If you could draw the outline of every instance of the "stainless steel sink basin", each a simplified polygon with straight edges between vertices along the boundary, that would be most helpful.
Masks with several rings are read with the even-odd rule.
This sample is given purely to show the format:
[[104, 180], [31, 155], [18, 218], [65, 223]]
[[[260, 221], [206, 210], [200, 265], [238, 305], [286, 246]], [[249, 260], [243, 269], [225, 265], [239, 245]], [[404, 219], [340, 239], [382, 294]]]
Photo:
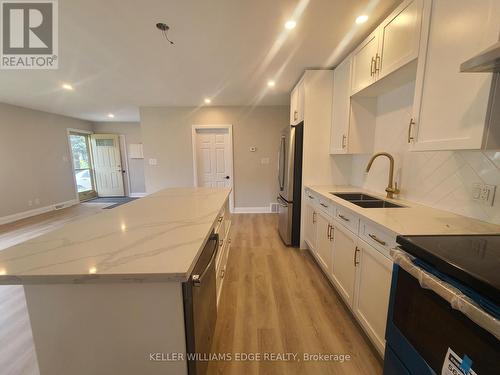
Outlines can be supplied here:
[[367, 194], [354, 192], [355, 193], [330, 193], [351, 203], [359, 206], [365, 208], [403, 208], [403, 206], [387, 201], [368, 195]]
[[364, 201], [368, 200], [372, 201], [375, 200], [379, 200], [381, 199], [362, 193], [331, 193], [331, 194], [348, 201]]
[[382, 200], [379, 200], [375, 201], [352, 201], [350, 202], [364, 208], [402, 208], [404, 207], [387, 201]]

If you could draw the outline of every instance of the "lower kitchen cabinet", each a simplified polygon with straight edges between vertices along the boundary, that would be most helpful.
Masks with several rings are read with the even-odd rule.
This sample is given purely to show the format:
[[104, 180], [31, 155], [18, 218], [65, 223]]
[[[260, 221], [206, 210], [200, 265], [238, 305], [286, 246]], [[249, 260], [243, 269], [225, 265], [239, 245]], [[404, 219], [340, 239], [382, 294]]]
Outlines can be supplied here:
[[316, 249], [315, 253], [318, 261], [320, 262], [322, 267], [327, 274], [330, 274], [332, 269], [332, 243], [333, 239], [332, 237], [333, 227], [328, 216], [321, 212], [316, 213], [317, 236], [316, 241]]
[[304, 230], [304, 239], [308, 245], [311, 250], [315, 250], [316, 246], [317, 229], [316, 218], [317, 214], [314, 205], [306, 201], [304, 208], [305, 213]]
[[356, 317], [371, 339], [378, 351], [383, 355], [385, 344], [385, 332], [392, 271], [392, 261], [366, 242], [358, 238], [358, 243], [357, 248], [359, 251], [357, 256], [356, 285], [353, 309]]
[[350, 307], [352, 307], [356, 274], [356, 267], [357, 263], [356, 258], [358, 250], [356, 245], [357, 241], [357, 237], [348, 230], [336, 225], [333, 232], [333, 259], [332, 280], [340, 293]]

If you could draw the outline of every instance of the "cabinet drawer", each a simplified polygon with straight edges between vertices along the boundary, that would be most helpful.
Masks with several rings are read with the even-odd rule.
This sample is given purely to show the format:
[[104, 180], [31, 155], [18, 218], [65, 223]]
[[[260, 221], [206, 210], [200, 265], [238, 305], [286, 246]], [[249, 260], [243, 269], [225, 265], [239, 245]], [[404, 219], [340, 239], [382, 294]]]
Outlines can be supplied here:
[[225, 230], [226, 232], [225, 223], [225, 211], [226, 210], [222, 209], [217, 217], [216, 221], [215, 226], [214, 232], [219, 235], [219, 240], [225, 236]]
[[319, 199], [317, 195], [308, 189], [305, 189], [304, 194], [305, 194], [305, 198], [304, 196], [305, 201], [314, 206], [316, 206], [319, 204], [318, 201]]
[[356, 234], [358, 234], [359, 224], [359, 217], [350, 211], [341, 207], [337, 207], [335, 211], [335, 219], [340, 223], [351, 231]]
[[390, 258], [389, 250], [397, 246], [396, 241], [396, 235], [377, 226], [365, 221], [361, 220], [360, 230], [359, 234], [361, 238], [381, 252], [387, 257]]
[[323, 198], [324, 197], [319, 197], [318, 200], [318, 208], [323, 212], [330, 217], [333, 217], [334, 215], [335, 207], [332, 202], [327, 199]]

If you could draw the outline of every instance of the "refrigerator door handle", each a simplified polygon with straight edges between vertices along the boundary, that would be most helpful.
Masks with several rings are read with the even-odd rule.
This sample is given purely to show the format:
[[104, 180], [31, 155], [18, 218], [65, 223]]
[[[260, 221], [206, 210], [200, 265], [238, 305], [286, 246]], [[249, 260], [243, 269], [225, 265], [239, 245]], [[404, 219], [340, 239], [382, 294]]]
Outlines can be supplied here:
[[286, 208], [287, 207], [288, 207], [287, 201], [286, 203], [278, 194], [277, 199], [277, 201], [281, 206]]
[[278, 179], [279, 183], [280, 191], [283, 191], [284, 188], [285, 178], [285, 138], [283, 135], [281, 138], [280, 146], [278, 154]]

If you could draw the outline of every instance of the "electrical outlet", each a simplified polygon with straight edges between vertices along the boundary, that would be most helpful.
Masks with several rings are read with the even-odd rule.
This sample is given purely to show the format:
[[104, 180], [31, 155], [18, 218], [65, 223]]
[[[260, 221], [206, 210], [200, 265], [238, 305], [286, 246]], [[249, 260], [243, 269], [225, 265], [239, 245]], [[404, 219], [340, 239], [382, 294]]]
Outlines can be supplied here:
[[270, 160], [268, 157], [264, 157], [266, 158], [261, 158], [261, 164], [264, 165], [269, 164]]
[[474, 183], [472, 189], [472, 199], [481, 203], [485, 205], [492, 206], [494, 202], [495, 195], [496, 189], [496, 185], [490, 185], [479, 183]]
[[155, 158], [150, 158], [149, 161], [149, 165], [154, 166], [158, 165], [157, 164], [157, 159]]

